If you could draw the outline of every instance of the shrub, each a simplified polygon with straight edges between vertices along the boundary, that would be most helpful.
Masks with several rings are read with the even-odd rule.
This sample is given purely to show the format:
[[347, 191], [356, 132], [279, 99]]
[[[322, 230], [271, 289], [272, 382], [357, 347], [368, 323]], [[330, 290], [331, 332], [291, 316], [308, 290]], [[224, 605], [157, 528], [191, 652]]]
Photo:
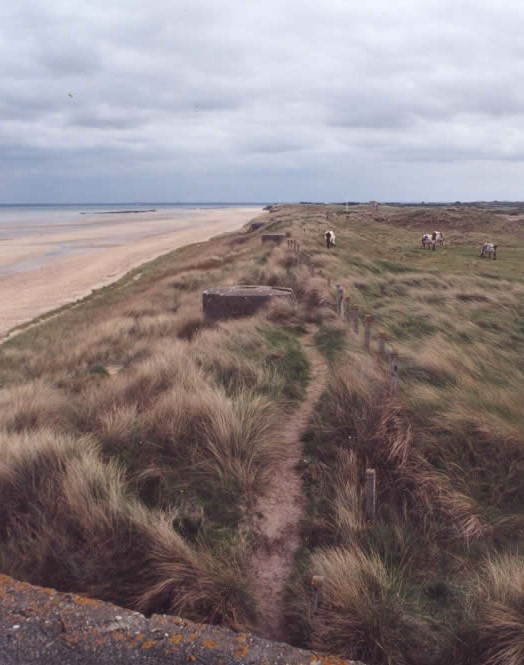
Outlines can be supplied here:
[[58, 390], [44, 380], [40, 380], [23, 385], [4, 389], [0, 391], [0, 425], [9, 431], [16, 432], [46, 427], [60, 429], [64, 426], [68, 418], [68, 400], [64, 393]]
[[520, 665], [524, 660], [524, 562], [521, 556], [507, 554], [485, 559], [477, 574], [471, 577], [465, 601], [466, 605], [465, 619], [458, 636], [456, 657], [461, 658], [464, 663], [477, 663], [481, 665]]
[[206, 552], [195, 552], [173, 531], [169, 515], [147, 510], [128, 495], [122, 474], [114, 464], [101, 462], [96, 446], [90, 440], [59, 436], [47, 430], [24, 435], [1, 435], [0, 496], [0, 545], [3, 572], [42, 585], [85, 594], [147, 613], [166, 611], [180, 613], [197, 620], [236, 623], [247, 622], [253, 611], [242, 575], [233, 562], [222, 563]]
[[337, 653], [347, 658], [380, 665], [403, 665], [409, 662], [404, 653], [408, 632], [401, 600], [401, 580], [387, 569], [378, 556], [372, 554], [367, 556], [357, 548], [349, 549], [337, 548], [318, 552], [312, 556], [312, 569], [315, 574], [323, 576], [322, 599], [316, 614], [312, 617], [310, 642], [313, 648], [330, 653]]

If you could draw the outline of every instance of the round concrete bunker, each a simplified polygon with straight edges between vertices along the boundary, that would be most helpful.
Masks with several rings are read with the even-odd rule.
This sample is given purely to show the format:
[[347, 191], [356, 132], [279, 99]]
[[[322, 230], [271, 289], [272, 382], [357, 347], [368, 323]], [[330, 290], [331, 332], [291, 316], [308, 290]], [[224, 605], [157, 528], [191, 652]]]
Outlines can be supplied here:
[[211, 319], [223, 319], [251, 315], [275, 298], [284, 299], [291, 303], [296, 304], [296, 299], [292, 289], [257, 285], [237, 285], [239, 286], [219, 287], [207, 289], [202, 293], [203, 303], [203, 311], [206, 318]]

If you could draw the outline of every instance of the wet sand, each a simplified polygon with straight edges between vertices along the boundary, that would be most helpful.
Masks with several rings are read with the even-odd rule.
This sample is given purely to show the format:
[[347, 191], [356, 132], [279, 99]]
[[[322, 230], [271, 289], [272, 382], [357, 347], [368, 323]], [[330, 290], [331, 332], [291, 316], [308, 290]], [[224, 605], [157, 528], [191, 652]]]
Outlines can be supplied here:
[[10, 330], [43, 314], [87, 295], [94, 290], [117, 280], [134, 267], [185, 245], [206, 240], [222, 233], [236, 230], [262, 212], [260, 208], [248, 207], [179, 211], [170, 215], [168, 211], [142, 213], [138, 215], [106, 215], [102, 224], [87, 223], [80, 229], [54, 231], [17, 238], [10, 238], [0, 242], [0, 339], [4, 338]]

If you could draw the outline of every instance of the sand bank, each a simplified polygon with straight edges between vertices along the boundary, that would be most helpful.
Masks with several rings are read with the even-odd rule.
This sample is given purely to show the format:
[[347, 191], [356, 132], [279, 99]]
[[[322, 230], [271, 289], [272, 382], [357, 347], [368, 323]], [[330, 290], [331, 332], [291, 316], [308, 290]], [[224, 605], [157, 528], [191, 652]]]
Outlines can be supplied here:
[[0, 243], [0, 301], [1, 305], [0, 328], [0, 339], [5, 337], [9, 330], [49, 311], [88, 295], [91, 291], [117, 280], [134, 267], [185, 245], [205, 240], [225, 232], [236, 230], [261, 212], [260, 208], [226, 208], [216, 209], [179, 211], [170, 218], [167, 212], [142, 214], [138, 221], [134, 215], [121, 216], [134, 220], [123, 219], [118, 215], [111, 215], [111, 221], [100, 224], [87, 224], [80, 230], [67, 230], [6, 240]]

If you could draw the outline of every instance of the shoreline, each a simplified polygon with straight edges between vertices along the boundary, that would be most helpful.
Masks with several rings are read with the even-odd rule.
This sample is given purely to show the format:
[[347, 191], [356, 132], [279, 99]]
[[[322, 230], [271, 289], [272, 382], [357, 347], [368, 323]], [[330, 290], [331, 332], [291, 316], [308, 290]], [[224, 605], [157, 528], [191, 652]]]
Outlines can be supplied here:
[[[54, 257], [45, 254], [49, 247], [40, 237], [40, 249], [34, 237], [19, 239], [18, 247], [15, 239], [2, 249], [0, 256], [0, 268], [10, 258], [17, 257], [19, 262], [45, 260], [44, 264], [34, 268], [5, 275], [0, 278], [0, 301], [2, 305], [2, 316], [0, 322], [0, 342], [17, 334], [16, 329], [47, 313], [85, 297], [93, 291], [115, 282], [131, 270], [160, 256], [190, 244], [206, 241], [221, 234], [238, 230], [253, 218], [263, 213], [262, 209], [246, 207], [197, 210], [181, 213], [172, 219], [176, 227], [171, 230], [155, 230], [152, 218], [133, 222], [133, 233], [126, 239], [103, 242], [108, 230], [87, 226], [84, 239], [70, 233], [53, 234], [52, 243], [76, 243], [77, 255]], [[165, 225], [166, 220], [162, 217], [161, 222]]]

